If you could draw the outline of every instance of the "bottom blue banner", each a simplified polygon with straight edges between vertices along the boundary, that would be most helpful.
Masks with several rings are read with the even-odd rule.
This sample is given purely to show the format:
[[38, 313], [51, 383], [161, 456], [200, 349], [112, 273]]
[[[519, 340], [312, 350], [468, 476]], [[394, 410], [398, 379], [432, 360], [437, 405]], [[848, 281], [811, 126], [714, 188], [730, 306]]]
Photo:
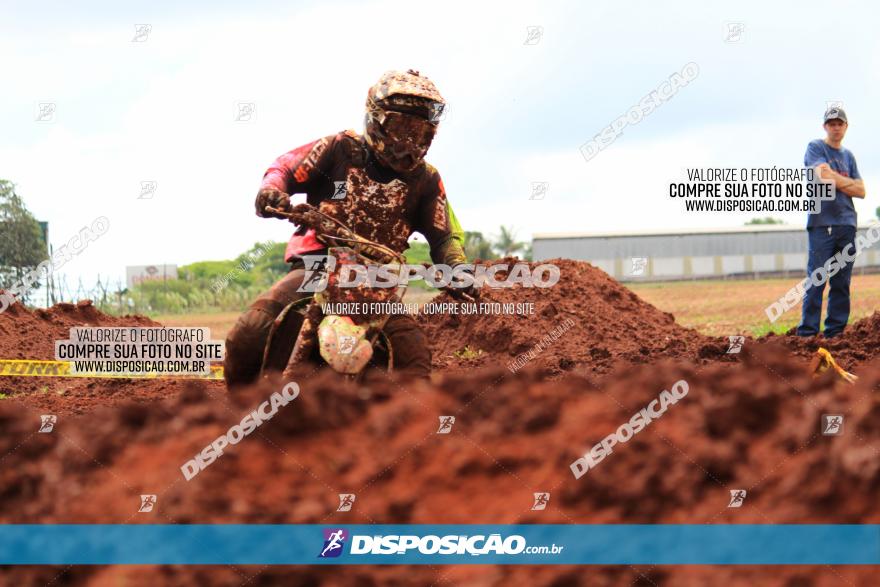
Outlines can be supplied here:
[[795, 564], [880, 565], [880, 526], [872, 525], [47, 525], [0, 525], [0, 564], [70, 565], [75, 564], [289, 564], [443, 564], [716, 565], [788, 565]]

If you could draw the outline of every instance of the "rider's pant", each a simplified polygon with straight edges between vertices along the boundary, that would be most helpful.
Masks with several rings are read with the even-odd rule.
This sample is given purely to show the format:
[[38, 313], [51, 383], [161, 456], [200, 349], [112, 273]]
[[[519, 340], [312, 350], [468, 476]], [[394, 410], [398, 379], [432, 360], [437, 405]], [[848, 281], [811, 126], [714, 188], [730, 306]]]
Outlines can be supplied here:
[[310, 297], [311, 293], [297, 291], [305, 276], [305, 269], [299, 268], [293, 270], [279, 280], [266, 292], [260, 295], [239, 318], [227, 336], [225, 344], [224, 376], [228, 387], [254, 382], [260, 372], [264, 351], [272, 325], [275, 319], [287, 305], [296, 300]]
[[[259, 376], [264, 352], [270, 330], [275, 319], [287, 305], [294, 301], [310, 297], [311, 293], [297, 291], [305, 276], [305, 269], [300, 265], [278, 281], [255, 301], [240, 317], [227, 335], [224, 368], [224, 376], [228, 387], [250, 383]], [[431, 354], [426, 336], [412, 317], [405, 315], [393, 315], [386, 324], [385, 330], [391, 341], [394, 352], [394, 370], [420, 377], [430, 376]]]
[[393, 359], [394, 371], [403, 373], [415, 377], [429, 377], [431, 370], [431, 364], [432, 356], [427, 337], [412, 316], [397, 314], [391, 316], [383, 329], [391, 341], [394, 355]]

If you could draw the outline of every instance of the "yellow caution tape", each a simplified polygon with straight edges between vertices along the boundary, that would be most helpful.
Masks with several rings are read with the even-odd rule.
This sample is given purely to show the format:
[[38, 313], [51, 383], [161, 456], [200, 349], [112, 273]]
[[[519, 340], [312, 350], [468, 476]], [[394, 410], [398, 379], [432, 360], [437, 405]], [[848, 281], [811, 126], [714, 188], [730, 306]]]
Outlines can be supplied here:
[[157, 373], [129, 374], [107, 373], [72, 373], [72, 362], [64, 361], [17, 360], [0, 359], [0, 376], [53, 377], [102, 378], [147, 379], [200, 379], [223, 380], [223, 367], [219, 365], [211, 365], [209, 374], [179, 374]]

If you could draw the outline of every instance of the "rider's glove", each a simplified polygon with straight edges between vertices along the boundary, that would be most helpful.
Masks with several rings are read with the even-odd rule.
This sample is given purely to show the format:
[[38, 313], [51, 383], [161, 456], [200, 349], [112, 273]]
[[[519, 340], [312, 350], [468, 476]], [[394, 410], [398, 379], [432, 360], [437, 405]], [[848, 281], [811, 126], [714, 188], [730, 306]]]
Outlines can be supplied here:
[[[474, 270], [473, 266], [459, 267], [464, 264], [457, 264], [452, 267], [453, 275], [459, 275], [459, 279], [454, 279], [447, 290], [452, 297], [459, 300], [467, 300], [467, 298], [476, 299], [478, 296], [478, 289], [474, 283]], [[466, 281], [467, 285], [462, 287], [460, 285]]]
[[276, 213], [267, 212], [266, 208], [270, 207], [282, 210], [289, 210], [290, 206], [290, 196], [274, 188], [266, 188], [259, 191], [255, 202], [257, 215], [261, 217], [268, 218], [272, 217], [279, 218], [287, 218]]

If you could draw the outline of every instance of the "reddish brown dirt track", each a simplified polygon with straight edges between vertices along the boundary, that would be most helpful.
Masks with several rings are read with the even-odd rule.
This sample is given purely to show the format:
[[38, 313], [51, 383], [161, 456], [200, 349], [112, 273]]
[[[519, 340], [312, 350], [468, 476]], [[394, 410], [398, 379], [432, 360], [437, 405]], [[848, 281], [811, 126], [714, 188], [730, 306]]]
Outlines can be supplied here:
[[[410, 381], [378, 374], [358, 388], [325, 371], [300, 376], [301, 396], [191, 481], [185, 481], [178, 467], [282, 385], [267, 380], [230, 398], [220, 382], [109, 380], [0, 377], [0, 430], [0, 522], [15, 523], [880, 523], [880, 362], [880, 314], [864, 319], [837, 341], [802, 340], [787, 336], [748, 340], [740, 355], [726, 355], [727, 343], [684, 328], [589, 264], [559, 261], [563, 279], [555, 289], [494, 290], [485, 296], [493, 301], [535, 302], [536, 316], [427, 316], [420, 318], [434, 349], [435, 375], [431, 381]], [[876, 586], [876, 570], [864, 567], [490, 567], [163, 567], [21, 567], [0, 569], [0, 585], [531, 585], [698, 586], [703, 585]], [[112, 318], [82, 304], [33, 312], [17, 306], [0, 315], [0, 358], [51, 359], [54, 339], [65, 337], [70, 325], [152, 324], [143, 317]], [[680, 378], [689, 382], [688, 396], [579, 480], [572, 476], [569, 464]], [[821, 343], [861, 379], [851, 386], [830, 373], [814, 378], [806, 371], [811, 355]], [[505, 366], [568, 318], [576, 324], [515, 375]], [[845, 414], [845, 435], [820, 435], [821, 414]], [[53, 434], [36, 434], [40, 413], [60, 415]], [[338, 492], [358, 494], [353, 511], [337, 514]], [[159, 495], [154, 513], [136, 513], [142, 492]], [[727, 509], [730, 488], [749, 490], [743, 508]], [[530, 511], [535, 491], [552, 492], [546, 511]], [[436, 435], [440, 415], [456, 415], [452, 434]], [[459, 358], [466, 345], [472, 358]]]

